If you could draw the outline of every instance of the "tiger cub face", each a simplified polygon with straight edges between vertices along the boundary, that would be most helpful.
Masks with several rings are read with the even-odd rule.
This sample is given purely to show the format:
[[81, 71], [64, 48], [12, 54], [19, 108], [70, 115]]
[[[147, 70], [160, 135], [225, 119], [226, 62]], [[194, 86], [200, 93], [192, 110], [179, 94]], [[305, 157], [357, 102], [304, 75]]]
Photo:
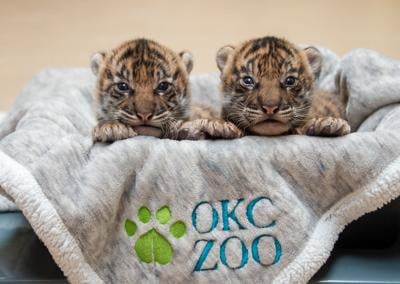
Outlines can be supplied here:
[[318, 50], [312, 47], [301, 49], [286, 40], [273, 37], [265, 37], [247, 41], [235, 47], [229, 46], [222, 47], [218, 52], [216, 60], [221, 73], [221, 88], [223, 95], [222, 117], [226, 120], [231, 122], [247, 133], [258, 135], [278, 135], [286, 133], [297, 127], [302, 126], [306, 121], [310, 109], [313, 91], [314, 80], [320, 72], [322, 59]]
[[[174, 121], [187, 119], [189, 115], [190, 95], [188, 85], [188, 77], [193, 65], [191, 54], [187, 52], [182, 52], [178, 54], [154, 41], [145, 39], [138, 39], [126, 42], [108, 52], [99, 52], [92, 56], [91, 63], [91, 69], [97, 77], [97, 89], [96, 93], [97, 109], [97, 116], [100, 127], [97, 127], [95, 133], [99, 142], [104, 142], [127, 138], [128, 132], [131, 137], [139, 134], [161, 137], [167, 133], [170, 126]], [[102, 129], [101, 125], [109, 126]]]

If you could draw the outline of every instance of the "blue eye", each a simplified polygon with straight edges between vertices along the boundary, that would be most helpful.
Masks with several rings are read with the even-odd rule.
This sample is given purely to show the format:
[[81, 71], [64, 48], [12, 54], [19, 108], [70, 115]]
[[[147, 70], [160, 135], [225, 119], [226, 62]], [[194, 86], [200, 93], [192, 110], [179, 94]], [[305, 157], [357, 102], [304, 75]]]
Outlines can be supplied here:
[[284, 81], [284, 85], [287, 87], [291, 87], [295, 85], [297, 79], [296, 78], [292, 76], [288, 76]]
[[117, 83], [116, 86], [117, 91], [122, 92], [124, 93], [129, 91], [130, 89], [129, 85], [127, 83], [119, 82], [121, 83]]
[[255, 83], [253, 78], [249, 76], [244, 76], [244, 77], [240, 79], [240, 84], [244, 87], [249, 88], [253, 88], [255, 84]]
[[171, 85], [170, 83], [166, 81], [161, 81], [163, 82], [160, 82], [156, 89], [157, 92], [160, 93], [165, 93], [170, 90]]

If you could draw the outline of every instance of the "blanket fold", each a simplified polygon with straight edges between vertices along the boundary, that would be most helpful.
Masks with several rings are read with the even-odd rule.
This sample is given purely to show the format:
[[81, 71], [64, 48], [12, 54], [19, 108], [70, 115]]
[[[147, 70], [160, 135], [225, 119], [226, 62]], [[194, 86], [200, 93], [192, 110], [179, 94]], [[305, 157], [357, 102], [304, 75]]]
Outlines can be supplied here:
[[[90, 133], [96, 122], [91, 107], [95, 79], [87, 69], [46, 70], [37, 75], [23, 91], [0, 127], [0, 193], [10, 198], [25, 215], [71, 283], [112, 283], [151, 282], [181, 283], [185, 282], [214, 283], [228, 280], [233, 283], [306, 283], [327, 259], [339, 234], [347, 224], [364, 214], [382, 206], [400, 195], [400, 63], [369, 50], [355, 50], [341, 58], [321, 47], [325, 62], [318, 83], [321, 88], [338, 91], [348, 97], [347, 114], [354, 133], [341, 138], [326, 138], [301, 136], [249, 137], [228, 141], [177, 141], [147, 137], [137, 137], [109, 144], [92, 144]], [[194, 102], [207, 102], [215, 107], [220, 104], [217, 74], [193, 75], [191, 82]], [[0, 199], [0, 209], [7, 210], [11, 204], [4, 205]]]

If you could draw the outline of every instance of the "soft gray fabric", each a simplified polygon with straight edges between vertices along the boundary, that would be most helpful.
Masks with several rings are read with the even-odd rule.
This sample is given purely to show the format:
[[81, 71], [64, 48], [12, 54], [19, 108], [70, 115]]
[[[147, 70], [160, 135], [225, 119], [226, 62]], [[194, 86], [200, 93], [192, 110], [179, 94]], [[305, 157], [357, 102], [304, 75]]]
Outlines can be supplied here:
[[[300, 136], [266, 137], [246, 137], [230, 141], [176, 141], [143, 137], [137, 137], [107, 145], [102, 144], [92, 145], [90, 134], [95, 122], [91, 106], [95, 78], [86, 70], [44, 70], [32, 80], [22, 93], [0, 129], [0, 185], [27, 217], [71, 282], [135, 283], [143, 281], [177, 283], [193, 281], [197, 282], [292, 283], [305, 283], [327, 259], [339, 232], [352, 220], [388, 202], [399, 195], [400, 109], [400, 63], [368, 50], [356, 50], [340, 59], [329, 50], [321, 49], [325, 57], [320, 84], [327, 89], [338, 88], [349, 95], [348, 116], [353, 129], [361, 131], [339, 138], [324, 138]], [[137, 239], [153, 227], [170, 241], [174, 254], [172, 262], [165, 265], [141, 263], [133, 248]], [[193, 101], [219, 105], [218, 74], [192, 76]], [[154, 212], [165, 204], [169, 206], [173, 218], [166, 224], [158, 224]], [[180, 219], [187, 225], [187, 234], [178, 239], [174, 238], [169, 231], [170, 225]], [[143, 225], [137, 217], [138, 209], [147, 206], [153, 213], [151, 221]], [[128, 217], [139, 226], [134, 236], [128, 238], [123, 224]], [[207, 244], [212, 246], [199, 269], [195, 269]], [[217, 222], [210, 233], [200, 233], [211, 229], [213, 220]]]
[[[7, 198], [1, 195], [0, 196], [0, 211], [4, 212], [7, 211], [14, 211], [18, 210], [15, 205], [14, 203], [9, 200], [10, 197], [8, 196]], [[0, 126], [6, 115], [6, 113], [4, 112], [0, 112]], [[0, 192], [4, 194], [5, 196], [5, 194], [0, 187]]]

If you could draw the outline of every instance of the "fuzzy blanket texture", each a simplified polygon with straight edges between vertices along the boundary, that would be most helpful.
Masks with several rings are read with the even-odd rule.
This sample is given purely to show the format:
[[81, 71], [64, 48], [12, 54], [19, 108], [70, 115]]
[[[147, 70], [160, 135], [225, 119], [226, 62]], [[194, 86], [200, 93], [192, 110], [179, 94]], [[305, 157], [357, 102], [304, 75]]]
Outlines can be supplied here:
[[[206, 141], [177, 141], [147, 137], [138, 137], [109, 144], [92, 144], [90, 133], [96, 122], [91, 106], [95, 79], [88, 70], [46, 70], [37, 75], [20, 94], [14, 106], [0, 126], [0, 192], [12, 201], [23, 213], [71, 283], [131, 283], [135, 282], [196, 283], [306, 283], [318, 270], [327, 259], [339, 234], [347, 224], [364, 214], [382, 206], [400, 195], [400, 63], [369, 50], [357, 49], [340, 58], [325, 48], [319, 48], [324, 56], [323, 70], [318, 83], [322, 88], [344, 92], [349, 96], [347, 111], [349, 121], [355, 133], [339, 138], [323, 138], [292, 135], [279, 137], [246, 137], [234, 140]], [[194, 101], [206, 102], [218, 107], [220, 98], [218, 94], [218, 74], [193, 75], [191, 84]], [[11, 210], [13, 205], [2, 200], [2, 210]]]

